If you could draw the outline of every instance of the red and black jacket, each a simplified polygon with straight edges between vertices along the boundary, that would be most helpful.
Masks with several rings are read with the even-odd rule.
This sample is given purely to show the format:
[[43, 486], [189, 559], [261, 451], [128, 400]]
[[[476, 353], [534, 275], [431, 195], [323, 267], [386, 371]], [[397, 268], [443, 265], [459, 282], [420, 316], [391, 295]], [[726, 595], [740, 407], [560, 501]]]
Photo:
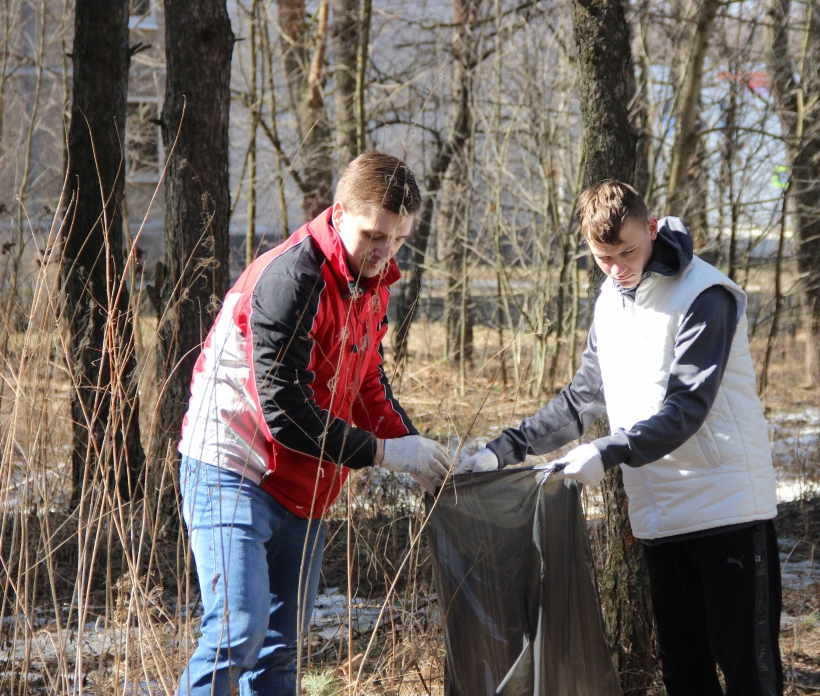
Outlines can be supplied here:
[[228, 294], [194, 369], [189, 407], [183, 426], [180, 452], [201, 461], [231, 469], [258, 483], [286, 508], [303, 517], [319, 517], [336, 498], [350, 469], [374, 464], [377, 438], [394, 438], [418, 433], [394, 397], [383, 370], [381, 343], [387, 329], [388, 286], [401, 277], [393, 260], [381, 276], [356, 281], [348, 269], [345, 250], [331, 223], [329, 209], [293, 234], [286, 242], [256, 259], [243, 273]]

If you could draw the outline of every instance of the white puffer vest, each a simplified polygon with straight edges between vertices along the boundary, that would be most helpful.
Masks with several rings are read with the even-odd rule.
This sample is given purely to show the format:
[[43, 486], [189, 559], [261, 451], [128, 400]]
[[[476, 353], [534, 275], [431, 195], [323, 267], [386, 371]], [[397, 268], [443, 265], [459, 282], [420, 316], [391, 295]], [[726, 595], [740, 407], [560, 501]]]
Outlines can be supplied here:
[[676, 336], [680, 324], [696, 297], [711, 285], [722, 285], [732, 292], [737, 301], [739, 319], [721, 386], [705, 423], [694, 436], [662, 460], [637, 468], [622, 465], [632, 530], [637, 538], [653, 539], [756, 520], [770, 519], [776, 515], [776, 485], [766, 422], [755, 389], [755, 376], [749, 352], [745, 293], [714, 267], [696, 258], [674, 278], [653, 273], [639, 285], [634, 305], [625, 300], [610, 279], [605, 281], [595, 307], [595, 325], [606, 404], [612, 432], [619, 428], [628, 430], [636, 423], [652, 416], [661, 409], [670, 375]]

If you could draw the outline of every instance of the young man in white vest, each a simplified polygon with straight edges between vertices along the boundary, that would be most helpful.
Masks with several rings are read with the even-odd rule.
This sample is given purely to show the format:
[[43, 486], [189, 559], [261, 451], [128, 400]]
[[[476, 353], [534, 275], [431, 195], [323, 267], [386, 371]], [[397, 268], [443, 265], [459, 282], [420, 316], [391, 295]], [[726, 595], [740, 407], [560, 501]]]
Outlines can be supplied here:
[[717, 269], [694, 256], [692, 240], [680, 218], [650, 218], [644, 201], [632, 187], [617, 181], [604, 181], [585, 190], [579, 198], [580, 228], [594, 259], [607, 277], [602, 286], [581, 367], [559, 396], [517, 427], [509, 429], [459, 466], [456, 473], [485, 471], [525, 461], [526, 456], [546, 454], [580, 437], [589, 425], [606, 412], [612, 433], [575, 448], [561, 459], [567, 477], [598, 486], [606, 471], [620, 464], [628, 497], [632, 531], [645, 545], [664, 681], [669, 696], [723, 696], [716, 664], [725, 676], [726, 696], [770, 696], [783, 694], [782, 669], [778, 645], [781, 593], [778, 548], [772, 519], [776, 516], [776, 485], [765, 419], [755, 388], [755, 377], [747, 340], [746, 294]]

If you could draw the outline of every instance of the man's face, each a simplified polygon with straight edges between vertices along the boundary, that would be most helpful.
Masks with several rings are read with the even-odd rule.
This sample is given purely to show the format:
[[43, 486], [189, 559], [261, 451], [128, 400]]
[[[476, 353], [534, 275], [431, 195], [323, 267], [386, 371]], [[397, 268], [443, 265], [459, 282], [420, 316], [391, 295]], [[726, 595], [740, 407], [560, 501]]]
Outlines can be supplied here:
[[384, 271], [389, 261], [396, 253], [411, 233], [414, 216], [404, 216], [381, 210], [365, 215], [352, 214], [346, 210], [340, 201], [333, 204], [332, 216], [333, 224], [339, 235], [347, 253], [348, 266], [354, 278], [374, 278]]
[[638, 221], [628, 218], [621, 227], [619, 243], [612, 245], [598, 244], [588, 239], [587, 243], [596, 262], [603, 272], [624, 288], [632, 288], [640, 282], [644, 269], [651, 257], [653, 241], [657, 238], [658, 227], [657, 218], [651, 218], [647, 221]]

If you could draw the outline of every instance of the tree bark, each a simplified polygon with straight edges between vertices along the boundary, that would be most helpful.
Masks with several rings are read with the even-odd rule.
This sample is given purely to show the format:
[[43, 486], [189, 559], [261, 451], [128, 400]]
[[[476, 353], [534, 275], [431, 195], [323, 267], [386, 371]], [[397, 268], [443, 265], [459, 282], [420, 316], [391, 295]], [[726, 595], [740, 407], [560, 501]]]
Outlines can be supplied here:
[[356, 60], [355, 106], [357, 143], [358, 151], [363, 152], [367, 146], [367, 118], [365, 104], [365, 84], [368, 61], [371, 20], [372, 20], [372, 0], [361, 0], [361, 5], [359, 19], [359, 39]]
[[357, 121], [356, 117], [357, 57], [360, 42], [359, 19], [359, 0], [332, 0], [332, 43], [335, 84], [335, 119], [336, 143], [340, 168], [343, 168], [360, 153], [357, 141]]
[[250, 118], [247, 157], [248, 182], [246, 231], [245, 240], [245, 266], [251, 265], [255, 257], [257, 247], [256, 230], [257, 204], [257, 138], [259, 123], [259, 116], [262, 106], [262, 92], [260, 88], [258, 75], [261, 56], [259, 34], [259, 27], [262, 20], [260, 10], [260, 0], [252, 0], [250, 15], [249, 49], [250, 57], [248, 81], [249, 85], [248, 101], [250, 105]]
[[820, 90], [820, 4], [815, 0], [806, 3], [805, 36], [799, 39], [804, 51], [797, 61], [793, 60], [789, 34], [790, 0], [770, 0], [767, 9], [770, 20], [771, 32], [768, 60], [773, 89], [783, 130], [790, 167], [790, 194], [799, 246], [798, 251], [798, 268], [803, 279], [803, 296], [805, 309], [806, 353], [806, 375], [809, 386], [820, 385], [820, 178], [817, 173], [820, 160], [820, 106], [816, 97]]
[[472, 361], [473, 351], [473, 326], [470, 304], [468, 263], [471, 196], [471, 185], [467, 160], [470, 149], [469, 141], [465, 143], [464, 154], [453, 161], [443, 186], [438, 228], [443, 235], [444, 262], [447, 270], [447, 287], [445, 301], [445, 323], [447, 334], [447, 354], [450, 364], [459, 368], [462, 375], [464, 366]]
[[[737, 256], [737, 228], [739, 208], [739, 203], [736, 199], [735, 182], [735, 159], [739, 141], [739, 132], [737, 127], [738, 115], [738, 100], [740, 85], [734, 79], [729, 82], [729, 91], [726, 101], [724, 134], [721, 149], [721, 173], [718, 192], [719, 200], [719, 224], [718, 249], [716, 249], [716, 259], [720, 260], [723, 256], [723, 231], [726, 227], [724, 211], [725, 207], [724, 199], [728, 199], [729, 217], [729, 245], [727, 259], [728, 265], [727, 276], [735, 282], [738, 265]], [[730, 74], [739, 74], [739, 69], [734, 64], [730, 64]]]
[[589, 185], [608, 178], [629, 182], [633, 180], [636, 160], [636, 138], [630, 123], [628, 110], [630, 86], [634, 84], [628, 26], [620, 2], [601, 0], [573, 0], [574, 39], [578, 50], [581, 76], [579, 86], [583, 127], [584, 167], [584, 183]]
[[290, 98], [296, 116], [300, 146], [298, 158], [301, 164], [298, 182], [303, 195], [303, 208], [308, 221], [333, 203], [333, 173], [334, 169], [333, 142], [324, 99], [325, 60], [328, 26], [329, 0], [320, 0], [318, 10], [318, 24], [316, 36], [312, 36], [306, 21], [304, 0], [277, 0], [277, 4], [282, 48]]
[[685, 216], [687, 212], [690, 181], [690, 172], [699, 142], [699, 115], [704, 63], [716, 14], [723, 0], [704, 0], [701, 6], [683, 86], [681, 103], [677, 118], [678, 128], [673, 148], [667, 190], [666, 211], [668, 215]]
[[160, 391], [154, 422], [153, 459], [157, 464], [168, 454], [175, 456], [182, 420], [187, 407], [191, 377], [200, 346], [210, 328], [229, 285], [229, 227], [230, 197], [228, 171], [228, 131], [230, 96], [230, 66], [234, 40], [225, 0], [165, 0], [167, 86], [162, 117], [163, 140], [171, 150], [165, 179], [165, 261], [157, 266], [157, 287], [159, 291], [159, 311], [157, 353], [157, 372]]
[[783, 301], [783, 263], [786, 240], [789, 191], [788, 186], [783, 192], [777, 254], [775, 261], [774, 298], [771, 322], [763, 362], [760, 372], [758, 392], [765, 404], [769, 382], [769, 370], [775, 342], [779, 332]]
[[[633, 85], [629, 30], [620, 0], [573, 0], [572, 4], [575, 41], [579, 56], [581, 105], [584, 155], [584, 187], [606, 178], [632, 182], [636, 166], [636, 137], [630, 124], [628, 110]], [[624, 491], [620, 467], [608, 473], [602, 484], [605, 510], [606, 556], [601, 582], [608, 642], [624, 693], [634, 695], [647, 693], [657, 667], [653, 652], [653, 623], [650, 607], [648, 579], [641, 545], [632, 535], [628, 517], [628, 502]], [[590, 274], [590, 307], [599, 291], [603, 276], [593, 262], [594, 272]], [[597, 424], [599, 435], [608, 434], [609, 427], [605, 420]]]
[[[627, 72], [627, 90], [631, 97], [632, 108], [630, 114], [630, 120], [636, 140], [636, 158], [633, 184], [637, 190], [641, 192], [650, 207], [649, 188], [651, 180], [650, 165], [653, 155], [653, 138], [650, 125], [651, 120], [648, 90], [650, 81], [651, 63], [645, 51], [640, 51], [632, 69]], [[633, 23], [640, 35], [639, 44], [644, 45], [651, 21], [650, 16], [651, 0], [642, 0], [632, 4], [634, 14], [637, 20]]]
[[73, 99], [68, 140], [69, 163], [67, 180], [72, 196], [66, 217], [73, 222], [64, 238], [61, 274], [65, 296], [65, 315], [69, 329], [69, 351], [74, 388], [71, 407], [73, 426], [72, 459], [72, 504], [78, 504], [83, 490], [102, 474], [115, 484], [123, 501], [138, 495], [144, 460], [139, 434], [136, 368], [128, 292], [124, 279], [122, 203], [124, 186], [124, 143], [130, 58], [128, 39], [129, 0], [77, 0], [73, 51]]

